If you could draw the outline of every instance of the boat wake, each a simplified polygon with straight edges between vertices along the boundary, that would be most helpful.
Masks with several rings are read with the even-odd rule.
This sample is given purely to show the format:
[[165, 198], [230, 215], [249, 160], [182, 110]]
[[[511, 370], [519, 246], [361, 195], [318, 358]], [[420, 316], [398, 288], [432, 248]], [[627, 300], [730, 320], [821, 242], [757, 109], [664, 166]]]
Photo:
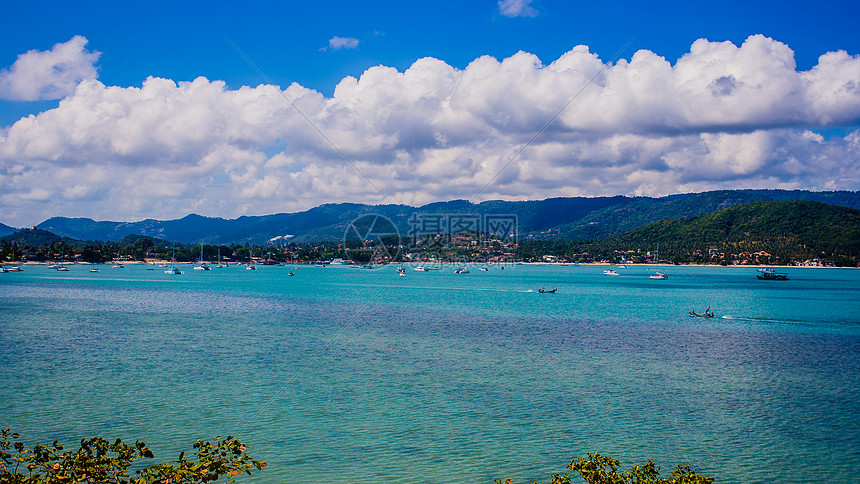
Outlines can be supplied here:
[[739, 317], [731, 315], [722, 315], [721, 319], [733, 320], [738, 321], [761, 322], [780, 323], [803, 322], [801, 321], [795, 321], [781, 320], [761, 318], [749, 318]]

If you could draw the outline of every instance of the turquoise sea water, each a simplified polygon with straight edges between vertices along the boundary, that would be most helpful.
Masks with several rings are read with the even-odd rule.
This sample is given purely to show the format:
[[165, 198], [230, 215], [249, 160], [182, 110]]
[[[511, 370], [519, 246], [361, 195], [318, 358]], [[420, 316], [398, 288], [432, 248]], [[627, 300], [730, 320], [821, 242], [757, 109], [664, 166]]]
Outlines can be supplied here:
[[[668, 281], [650, 281], [645, 267], [620, 268], [621, 277], [602, 276], [600, 266], [511, 266], [457, 275], [450, 269], [397, 277], [392, 266], [372, 270], [301, 266], [288, 278], [289, 267], [259, 266], [257, 272], [235, 267], [170, 276], [141, 265], [92, 273], [82, 265], [63, 273], [29, 265], [22, 273], [0, 273], [0, 426], [14, 428], [33, 443], [59, 439], [71, 448], [82, 436], [146, 440], [161, 460], [173, 459], [197, 439], [232, 434], [247, 442], [250, 454], [270, 465], [242, 482], [444, 482], [489, 483], [495, 478], [543, 480], [574, 458], [595, 450], [621, 460], [625, 468], [652, 458], [665, 469], [684, 462], [725, 482], [852, 482], [860, 465], [860, 271], [845, 269], [792, 269], [789, 281], [756, 281], [754, 268], [670, 267]], [[709, 304], [718, 318], [690, 318], [688, 310], [703, 311]], [[537, 294], [539, 287], [559, 287], [556, 294]]]

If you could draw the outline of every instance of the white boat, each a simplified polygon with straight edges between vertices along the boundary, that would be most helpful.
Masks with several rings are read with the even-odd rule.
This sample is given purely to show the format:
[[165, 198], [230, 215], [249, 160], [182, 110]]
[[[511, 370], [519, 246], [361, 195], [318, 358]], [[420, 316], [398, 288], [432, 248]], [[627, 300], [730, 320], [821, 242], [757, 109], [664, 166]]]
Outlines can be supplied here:
[[249, 264], [244, 268], [247, 270], [256, 270], [256, 269], [255, 265], [251, 264]]
[[[20, 266], [14, 265], [8, 268], [4, 268], [3, 272], [20, 272], [24, 271], [19, 267]], [[15, 253], [14, 249], [15, 247], [13, 244], [11, 249], [12, 251], [11, 261], [14, 262], [15, 260]]]
[[603, 270], [603, 275], [617, 276], [621, 275], [614, 270], [610, 269], [605, 269], [607, 270]]
[[118, 263], [114, 265], [113, 264], [112, 268], [116, 268], [123, 269], [124, 267], [125, 266], [121, 263]]
[[625, 269], [627, 268], [626, 265], [621, 264], [617, 266], [619, 269]]
[[425, 266], [421, 265], [419, 265], [414, 268], [415, 271], [423, 272], [428, 270]]
[[58, 265], [56, 268], [57, 271], [68, 271], [71, 270], [62, 265]]
[[663, 273], [659, 272], [659, 244], [658, 242], [657, 247], [655, 254], [656, 264], [658, 270], [653, 275], [649, 276], [649, 279], [656, 280], [667, 280], [669, 276]]
[[201, 250], [200, 265], [194, 267], [194, 270], [211, 270], [211, 269], [204, 261], [203, 263], [204, 257], [203, 253], [204, 247], [202, 243], [201, 244]]
[[[166, 274], [175, 275], [179, 275], [183, 274], [183, 271], [182, 271], [173, 265], [163, 272]], [[175, 264], [175, 245], [174, 243], [173, 252], [172, 263]]]
[[91, 269], [90, 272], [93, 273], [98, 273], [101, 271], [98, 269]]

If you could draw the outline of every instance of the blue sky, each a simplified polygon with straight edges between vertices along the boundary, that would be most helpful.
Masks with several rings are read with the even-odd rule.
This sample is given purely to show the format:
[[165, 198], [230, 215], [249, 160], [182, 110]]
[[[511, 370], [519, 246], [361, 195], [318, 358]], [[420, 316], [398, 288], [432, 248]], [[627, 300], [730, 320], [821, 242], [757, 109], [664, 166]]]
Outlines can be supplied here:
[[[336, 86], [347, 76], [358, 78], [375, 66], [391, 67], [402, 73], [421, 58], [432, 58], [462, 74], [482, 55], [502, 61], [521, 51], [534, 55], [544, 68], [582, 44], [605, 64], [632, 38], [620, 58], [629, 62], [637, 51], [649, 51], [674, 66], [699, 38], [741, 46], [756, 34], [791, 51], [798, 73], [812, 70], [824, 53], [844, 50], [851, 61], [860, 53], [860, 39], [855, 30], [860, 8], [856, 2], [663, 2], [658, 5], [636, 2], [601, 3], [536, 0], [511, 6], [495, 1], [447, 2], [284, 2], [259, 4], [158, 2], [120, 6], [112, 2], [14, 4], [5, 6], [0, 37], [0, 68], [9, 73], [19, 56], [30, 51], [46, 51], [79, 35], [83, 51], [96, 74], [80, 74], [108, 88], [140, 88], [149, 76], [179, 83], [203, 77], [208, 81], [224, 81], [226, 94], [265, 82], [227, 43], [227, 36], [283, 90], [294, 82], [304, 90], [296, 96], [315, 94], [334, 103]], [[180, 216], [190, 212], [227, 216], [297, 210], [327, 201], [420, 203], [445, 198], [469, 198], [517, 146], [565, 103], [551, 101], [522, 126], [522, 137], [496, 127], [461, 143], [443, 129], [427, 128], [437, 136], [436, 150], [409, 145], [403, 132], [361, 133], [365, 136], [395, 137], [398, 141], [373, 147], [349, 147], [358, 164], [366, 161], [365, 175], [384, 165], [380, 178], [400, 162], [378, 158], [379, 149], [402, 150], [403, 170], [415, 170], [425, 190], [416, 190], [401, 172], [402, 183], [382, 181], [384, 195], [346, 184], [341, 193], [318, 191], [309, 166], [319, 168], [318, 177], [333, 177], [325, 170], [344, 168], [336, 156], [324, 162], [325, 154], [290, 150], [316, 140], [298, 141], [281, 132], [218, 149], [238, 149], [249, 164], [237, 170], [197, 138], [165, 141], [165, 151], [131, 153], [115, 148], [102, 153], [90, 145], [91, 159], [77, 159], [72, 145], [33, 156], [33, 135], [11, 127], [24, 115], [40, 115], [39, 129], [70, 130], [71, 118], [85, 115], [56, 109], [62, 99], [74, 97], [68, 88], [61, 98], [30, 100], [7, 92], [0, 106], [0, 189], [0, 222], [31, 225], [47, 214], [133, 219]], [[790, 113], [774, 112], [770, 123], [767, 109], [744, 119], [699, 120], [686, 127], [676, 119], [664, 126], [633, 127], [608, 136], [560, 141], [585, 161], [566, 172], [555, 154], [542, 159], [538, 148], [552, 151], [552, 139], [514, 163], [518, 166], [487, 195], [515, 199], [557, 195], [663, 194], [712, 186], [859, 189], [850, 164], [851, 138], [860, 116], [852, 112], [805, 114], [815, 110], [807, 106]], [[656, 141], [655, 131], [699, 132], [701, 142], [714, 147], [710, 134], [740, 132], [755, 137], [763, 130], [772, 136], [753, 147], [773, 153], [793, 149], [810, 159], [842, 153], [841, 168], [830, 166], [829, 178], [805, 183], [790, 167], [774, 178], [744, 167], [728, 178], [703, 174], [704, 167], [685, 171], [665, 186], [638, 179], [638, 171], [676, 172], [684, 153], [714, 151], [707, 147], [679, 143], [678, 135]], [[151, 155], [150, 164], [180, 161], [206, 180], [207, 190], [173, 186], [178, 203], [160, 204], [142, 197], [129, 205], [110, 203], [121, 194], [70, 179], [80, 190], [62, 196], [60, 186], [14, 196], [29, 174], [56, 173], [56, 163], [79, 166], [85, 162], [115, 178], [118, 167], [137, 172]], [[616, 156], [594, 154], [635, 135], [661, 145], [644, 164], [623, 165]], [[442, 157], [457, 168], [459, 190], [425, 189], [445, 182], [432, 177], [447, 171], [436, 166]], [[841, 142], [813, 152], [799, 145], [806, 129]], [[557, 176], [590, 179], [563, 186], [531, 178], [529, 170], [558, 170]], [[599, 163], [604, 155], [612, 177], [626, 176], [628, 184], [608, 184], [601, 175], [578, 169]], [[481, 135], [496, 140], [498, 162], [481, 162]], [[204, 203], [228, 185], [234, 191], [231, 205]], [[335, 135], [348, 128], [324, 122], [321, 110], [318, 127]], [[98, 133], [77, 133], [100, 147], [109, 142]], [[290, 174], [297, 186], [284, 192], [271, 188], [272, 183], [287, 183]], [[658, 114], [631, 113], [624, 117], [672, 118], [657, 107]], [[570, 99], [580, 86], [562, 87], [559, 100]], [[834, 76], [849, 76], [838, 81], [847, 84], [855, 71], [842, 67]], [[575, 123], [561, 121], [558, 130], [578, 133]], [[507, 102], [508, 90], [492, 91], [497, 103]], [[497, 114], [512, 108], [499, 105], [487, 109]], [[272, 160], [285, 145], [284, 161]], [[725, 82], [742, 78], [729, 72]], [[338, 49], [335, 38], [349, 39]], [[255, 182], [261, 197], [251, 196]], [[447, 76], [435, 66], [434, 76]], [[517, 84], [499, 83], [514, 91]], [[208, 156], [223, 160], [202, 162]], [[175, 177], [188, 175], [178, 168]]]

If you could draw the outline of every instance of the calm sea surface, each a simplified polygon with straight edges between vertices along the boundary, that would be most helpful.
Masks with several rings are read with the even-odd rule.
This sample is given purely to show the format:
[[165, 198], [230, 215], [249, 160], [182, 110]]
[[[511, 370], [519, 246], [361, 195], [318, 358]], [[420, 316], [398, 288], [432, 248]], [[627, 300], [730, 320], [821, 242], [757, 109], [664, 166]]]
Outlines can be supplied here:
[[[297, 267], [292, 278], [287, 267], [258, 266], [257, 272], [235, 267], [170, 276], [138, 264], [121, 270], [102, 265], [100, 274], [78, 265], [65, 273], [28, 265], [23, 273], [0, 273], [0, 426], [16, 428], [31, 443], [59, 440], [69, 446], [90, 435], [147, 441], [161, 460], [173, 459], [197, 439], [236, 434], [249, 446], [249, 453], [270, 465], [242, 482], [491, 483], [493, 479], [543, 480], [573, 459], [594, 450], [620, 459], [624, 468], [653, 459], [666, 470], [686, 462], [723, 482], [854, 482], [860, 465], [860, 271], [847, 269], [789, 269], [790, 281], [757, 281], [754, 268], [670, 267], [668, 281], [649, 281], [646, 268], [617, 269], [621, 277], [603, 276], [601, 266], [512, 266], [456, 275], [452, 268], [397, 277], [392, 266], [364, 271], [343, 266]], [[709, 304], [718, 317], [711, 319], [689, 317], [688, 310], [703, 311]], [[539, 287], [559, 287], [556, 294], [537, 294]]]

